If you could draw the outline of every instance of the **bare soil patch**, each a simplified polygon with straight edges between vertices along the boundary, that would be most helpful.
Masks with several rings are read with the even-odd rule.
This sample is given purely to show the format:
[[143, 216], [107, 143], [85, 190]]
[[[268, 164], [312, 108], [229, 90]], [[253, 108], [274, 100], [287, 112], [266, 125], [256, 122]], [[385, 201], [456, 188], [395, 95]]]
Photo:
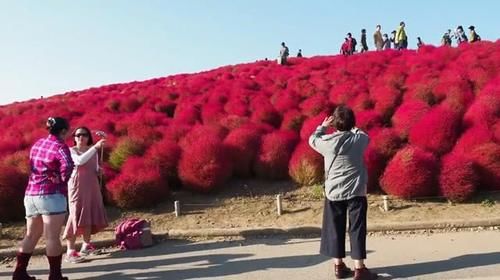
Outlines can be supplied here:
[[[124, 211], [111, 207], [107, 208], [111, 225], [107, 230], [97, 235], [95, 239], [113, 238], [114, 234], [114, 226], [126, 217], [139, 217], [151, 221], [153, 233], [161, 233], [173, 229], [234, 228], [267, 227], [320, 226], [322, 218], [323, 198], [319, 187], [297, 187], [291, 181], [273, 182], [250, 180], [243, 181], [233, 180], [222, 190], [209, 194], [196, 194], [185, 191], [174, 192], [172, 196], [166, 202], [149, 209], [129, 211]], [[472, 201], [465, 203], [453, 204], [439, 198], [409, 201], [390, 199], [390, 211], [384, 213], [382, 195], [368, 195], [369, 214], [368, 220], [369, 224], [397, 223], [421, 221], [425, 222], [458, 220], [491, 219], [500, 217], [500, 193], [478, 194]], [[26, 227], [22, 221], [18, 223], [4, 224], [3, 233], [0, 239], [0, 249], [15, 247], [23, 236]], [[283, 198], [283, 215], [278, 216], [276, 206], [276, 194], [281, 194]], [[174, 200], [180, 201], [181, 207], [181, 217], [176, 217], [174, 213]]]

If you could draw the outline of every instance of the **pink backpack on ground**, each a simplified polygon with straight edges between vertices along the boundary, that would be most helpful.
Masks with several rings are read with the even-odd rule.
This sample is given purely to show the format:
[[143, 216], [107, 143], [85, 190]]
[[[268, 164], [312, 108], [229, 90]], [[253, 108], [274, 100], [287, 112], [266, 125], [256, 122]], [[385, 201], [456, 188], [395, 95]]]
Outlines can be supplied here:
[[122, 249], [139, 249], [150, 246], [153, 244], [151, 231], [149, 222], [148, 221], [136, 218], [128, 218], [120, 223], [115, 229], [115, 236], [117, 244]]

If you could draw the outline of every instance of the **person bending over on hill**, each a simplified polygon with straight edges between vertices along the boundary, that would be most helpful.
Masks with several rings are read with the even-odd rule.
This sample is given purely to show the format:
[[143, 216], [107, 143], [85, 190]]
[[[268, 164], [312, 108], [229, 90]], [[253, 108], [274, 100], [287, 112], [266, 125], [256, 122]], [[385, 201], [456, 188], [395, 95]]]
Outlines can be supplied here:
[[[70, 149], [71, 155], [75, 165], [68, 184], [68, 193], [69, 215], [63, 237], [67, 240], [67, 252], [65, 260], [72, 263], [77, 263], [83, 261], [85, 256], [98, 253], [96, 249], [91, 243], [91, 235], [103, 230], [108, 225], [99, 182], [98, 178], [100, 170], [98, 156], [98, 151], [103, 148], [106, 140], [102, 138], [95, 145], [90, 131], [87, 127], [79, 127], [73, 133], [74, 141], [73, 139], [74, 146]], [[75, 246], [75, 242], [78, 235], [83, 235], [83, 243], [80, 252], [76, 252]]]
[[[364, 260], [366, 256], [367, 212], [367, 171], [364, 163], [363, 156], [369, 142], [369, 138], [367, 134], [355, 126], [355, 117], [353, 111], [345, 106], [338, 106], [332, 116], [327, 117], [310, 137], [309, 142], [310, 146], [324, 157], [325, 167], [325, 182], [324, 189], [326, 198], [324, 205], [323, 220], [321, 236], [320, 253], [334, 259], [334, 272], [337, 278], [351, 277], [352, 270], [347, 267], [343, 261], [346, 255], [345, 245], [346, 223], [347, 215], [349, 219], [349, 231], [351, 257], [354, 261], [355, 270], [354, 275], [354, 280], [367, 280], [376, 279], [377, 275], [372, 273], [365, 267]], [[325, 134], [326, 129], [332, 125], [336, 130], [333, 134]]]
[[46, 123], [49, 135], [38, 140], [32, 147], [30, 151], [30, 168], [31, 172], [25, 193], [24, 202], [27, 224], [27, 230], [16, 257], [16, 266], [12, 280], [32, 280], [37, 279], [28, 275], [27, 268], [33, 251], [40, 237], [44, 234], [46, 245], [46, 253], [49, 264], [49, 280], [62, 280], [68, 278], [62, 276], [61, 270], [62, 250], [60, 235], [67, 211], [67, 183], [73, 168], [73, 163], [68, 146], [64, 142], [69, 130], [69, 124], [65, 119], [58, 117], [49, 117]]

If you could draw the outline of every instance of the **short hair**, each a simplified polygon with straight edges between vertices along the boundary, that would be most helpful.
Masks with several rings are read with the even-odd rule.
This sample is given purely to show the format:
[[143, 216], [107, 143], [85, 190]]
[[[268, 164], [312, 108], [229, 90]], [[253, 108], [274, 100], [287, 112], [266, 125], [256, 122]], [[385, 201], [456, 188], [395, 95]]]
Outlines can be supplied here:
[[405, 24], [405, 22], [403, 21], [401, 21], [400, 24], [401, 25]]
[[375, 26], [377, 27], [375, 28], [381, 28], [381, 25], [379, 24]]
[[349, 32], [348, 34], [347, 32], [347, 36], [351, 36], [353, 35]]
[[470, 25], [468, 29], [471, 30], [475, 30], [475, 28], [472, 24], [471, 27]]
[[69, 128], [69, 122], [65, 119], [61, 117], [49, 117], [46, 122], [46, 127], [50, 134], [58, 136], [64, 129], [68, 130]]
[[361, 32], [366, 32], [366, 29], [363, 28], [362, 30], [361, 28]]
[[73, 131], [72, 135], [73, 137], [73, 141], [74, 145], [76, 145], [76, 141], [74, 139], [75, 136], [77, 131], [80, 130], [85, 130], [88, 135], [87, 140], [87, 145], [89, 146], [93, 144], [93, 140], [92, 135], [90, 129], [84, 126], [80, 126], [82, 127], [78, 127]]
[[354, 113], [351, 108], [348, 107], [344, 105], [339, 105], [334, 111], [332, 117], [333, 115], [333, 126], [339, 131], [348, 131], [355, 127], [356, 123]]

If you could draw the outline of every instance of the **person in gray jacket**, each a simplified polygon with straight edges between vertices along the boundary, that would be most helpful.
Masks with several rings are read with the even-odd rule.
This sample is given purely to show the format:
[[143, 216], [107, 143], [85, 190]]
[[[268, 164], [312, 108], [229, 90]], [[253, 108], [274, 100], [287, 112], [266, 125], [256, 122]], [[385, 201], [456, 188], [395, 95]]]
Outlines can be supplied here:
[[[340, 106], [335, 109], [332, 116], [327, 117], [310, 137], [309, 142], [310, 146], [324, 157], [325, 171], [325, 184], [324, 189], [326, 198], [324, 206], [320, 253], [334, 259], [334, 271], [337, 278], [346, 278], [352, 276], [352, 270], [346, 266], [343, 260], [346, 254], [345, 247], [346, 223], [347, 215], [349, 219], [349, 231], [351, 250], [351, 257], [354, 261], [355, 270], [354, 275], [354, 280], [376, 279], [377, 275], [369, 271], [364, 264], [366, 257], [367, 211], [367, 181], [368, 177], [363, 155], [369, 142], [369, 138], [367, 134], [355, 126], [355, 117], [353, 111], [348, 106]], [[326, 129], [331, 125], [337, 130], [332, 134], [326, 134]]]

